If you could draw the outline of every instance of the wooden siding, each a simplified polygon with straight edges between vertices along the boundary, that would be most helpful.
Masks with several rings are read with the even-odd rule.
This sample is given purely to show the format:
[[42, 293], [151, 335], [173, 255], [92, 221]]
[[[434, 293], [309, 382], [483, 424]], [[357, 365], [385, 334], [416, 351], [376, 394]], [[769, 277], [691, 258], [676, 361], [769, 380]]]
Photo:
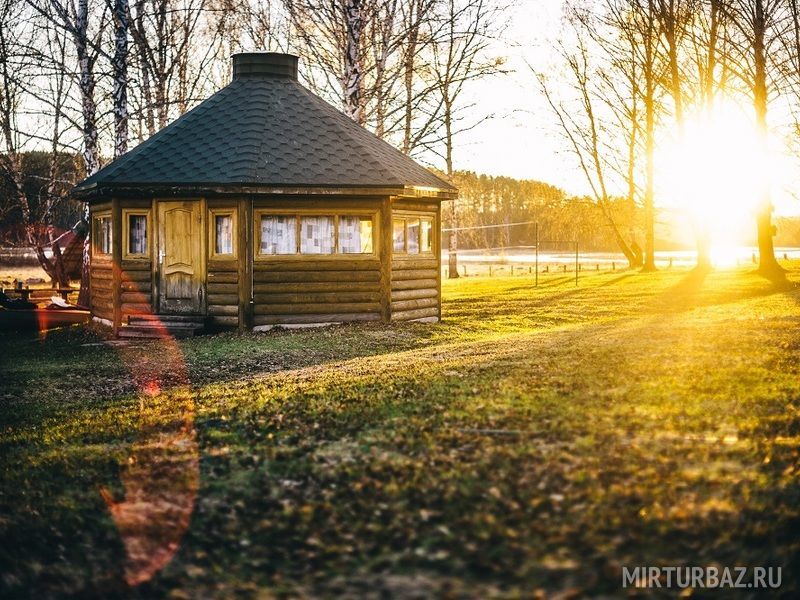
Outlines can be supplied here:
[[113, 276], [112, 261], [110, 256], [92, 256], [90, 275], [90, 302], [92, 314], [101, 318], [111, 321], [113, 317]]
[[397, 321], [435, 317], [439, 318], [439, 294], [438, 285], [439, 263], [434, 256], [421, 256], [414, 258], [403, 258], [395, 257], [392, 263], [391, 304], [391, 319]]
[[438, 203], [420, 199], [418, 200], [395, 200], [392, 204], [393, 212], [401, 216], [415, 215], [433, 217], [433, 253], [412, 255], [402, 254], [393, 254], [391, 264], [391, 321], [404, 321], [429, 318], [441, 319], [441, 268], [439, 256], [441, 247], [440, 232], [440, 208]]
[[[330, 200], [273, 199], [252, 201], [247, 199], [203, 201], [203, 217], [206, 222], [203, 238], [203, 293], [202, 310], [211, 325], [246, 328], [270, 325], [389, 320], [398, 321], [440, 317], [440, 212], [438, 202], [425, 198], [406, 200], [373, 197]], [[256, 216], [259, 209], [282, 211], [311, 210], [321, 213], [346, 210], [377, 214], [374, 255], [300, 255], [272, 257], [256, 256], [259, 231]], [[112, 255], [92, 256], [90, 301], [93, 315], [112, 321], [117, 328], [133, 315], [154, 313], [157, 303], [158, 281], [155, 262], [158, 247], [152, 242], [148, 257], [122, 260], [122, 209], [151, 207], [150, 201], [120, 203], [117, 199], [101, 207], [93, 207], [93, 212], [110, 211], [114, 220], [114, 246]], [[401, 214], [417, 213], [421, 216], [434, 216], [434, 253], [421, 255], [392, 255], [392, 215], [396, 211]], [[213, 240], [209, 209], [237, 208], [236, 257], [224, 258], [210, 255], [209, 247]], [[154, 211], [149, 222], [148, 236], [154, 241], [158, 224]]]
[[120, 304], [122, 319], [122, 323], [126, 323], [130, 315], [153, 314], [152, 279], [152, 262], [148, 259], [121, 261], [120, 278]]
[[209, 323], [219, 326], [230, 327], [239, 326], [240, 302], [239, 288], [240, 282], [239, 261], [209, 261], [206, 288], [207, 300], [206, 304]]
[[381, 320], [380, 262], [377, 258], [356, 260], [348, 259], [335, 259], [315, 260], [310, 258], [305, 260], [279, 261], [257, 261], [253, 275], [254, 325], [320, 323], [350, 321]]

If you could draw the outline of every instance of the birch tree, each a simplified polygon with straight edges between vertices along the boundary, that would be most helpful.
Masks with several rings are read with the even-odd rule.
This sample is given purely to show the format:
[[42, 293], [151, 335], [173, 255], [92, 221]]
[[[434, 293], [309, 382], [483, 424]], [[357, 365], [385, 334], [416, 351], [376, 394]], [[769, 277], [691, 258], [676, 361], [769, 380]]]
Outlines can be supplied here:
[[[77, 61], [78, 81], [82, 118], [83, 157], [86, 176], [90, 176], [100, 169], [99, 140], [95, 91], [96, 85], [95, 66], [99, 53], [99, 45], [96, 39], [90, 39], [90, 11], [89, 0], [50, 0], [51, 11], [42, 10], [41, 14], [49, 17], [54, 24], [62, 28], [71, 36]], [[78, 305], [89, 306], [90, 235], [87, 235], [84, 244]], [[89, 224], [88, 204], [84, 204], [84, 221]], [[101, 16], [100, 25], [97, 30], [99, 36], [102, 32], [104, 16]]]
[[5, 208], [7, 212], [19, 210], [29, 243], [34, 241], [31, 225], [31, 213], [24, 187], [24, 178], [20, 148], [21, 143], [18, 122], [19, 112], [23, 98], [23, 91], [25, 86], [23, 61], [24, 61], [23, 33], [25, 26], [25, 17], [20, 3], [13, 0], [0, 0], [0, 130], [3, 142], [3, 152], [0, 156], [0, 163], [8, 178], [12, 182], [13, 196]]
[[113, 88], [112, 92], [115, 136], [114, 141], [114, 157], [117, 158], [126, 153], [128, 149], [128, 103], [127, 99], [128, 89], [128, 32], [129, 5], [128, 0], [114, 0], [112, 9], [114, 28], [114, 53], [111, 61], [112, 65]]

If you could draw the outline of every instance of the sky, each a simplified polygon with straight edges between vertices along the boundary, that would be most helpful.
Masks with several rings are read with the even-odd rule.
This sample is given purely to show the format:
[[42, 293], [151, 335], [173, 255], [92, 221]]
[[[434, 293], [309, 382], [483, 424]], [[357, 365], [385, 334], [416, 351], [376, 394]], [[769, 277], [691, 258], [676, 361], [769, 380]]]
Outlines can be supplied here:
[[[454, 160], [456, 168], [494, 175], [502, 175], [523, 179], [534, 179], [557, 185], [572, 194], [588, 194], [589, 189], [573, 155], [568, 152], [557, 128], [553, 114], [539, 91], [531, 67], [547, 73], [555, 67], [554, 43], [559, 33], [564, 0], [517, 0], [511, 3], [507, 12], [509, 26], [502, 38], [495, 43], [493, 52], [506, 59], [506, 74], [494, 76], [475, 82], [466, 101], [474, 104], [471, 117], [475, 120], [492, 115], [473, 130], [462, 133], [457, 144]], [[783, 156], [778, 162], [773, 195], [777, 215], [800, 215], [800, 202], [792, 191], [800, 188], [800, 162], [791, 162]]]
[[552, 37], [559, 27], [563, 0], [519, 0], [509, 8], [509, 24], [502, 40], [495, 45], [494, 52], [506, 58], [505, 68], [508, 73], [480, 80], [471, 87], [469, 101], [476, 104], [474, 111], [476, 119], [488, 114], [492, 117], [476, 128], [461, 135], [455, 158], [457, 168], [492, 174], [546, 181], [576, 193], [584, 192], [584, 185], [580, 183], [571, 158], [565, 162], [562, 145], [553, 126], [553, 115], [538, 91], [533, 73], [528, 65], [543, 68], [553, 61]]

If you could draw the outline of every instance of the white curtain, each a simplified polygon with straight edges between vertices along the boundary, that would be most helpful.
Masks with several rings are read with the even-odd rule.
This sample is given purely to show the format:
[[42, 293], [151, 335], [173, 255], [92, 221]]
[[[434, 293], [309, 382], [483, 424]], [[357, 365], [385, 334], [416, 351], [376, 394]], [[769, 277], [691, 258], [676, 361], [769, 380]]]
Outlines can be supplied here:
[[215, 250], [216, 254], [233, 254], [233, 239], [232, 222], [233, 220], [231, 216], [216, 216], [216, 239]]
[[433, 240], [432, 221], [429, 219], [421, 219], [421, 252], [432, 252], [433, 248]]
[[297, 250], [296, 225], [296, 218], [292, 216], [279, 216], [263, 215], [261, 218], [261, 243], [260, 248], [261, 254], [295, 254]]
[[405, 220], [395, 219], [393, 222], [393, 251], [399, 253], [405, 252]]
[[112, 222], [110, 217], [101, 217], [98, 221], [99, 236], [98, 237], [100, 253], [111, 254], [112, 250]]
[[128, 252], [131, 254], [145, 254], [147, 251], [147, 234], [146, 229], [147, 217], [143, 215], [130, 215], [129, 220], [129, 247]]
[[301, 221], [301, 253], [306, 254], [332, 254], [334, 250], [334, 218], [331, 216], [315, 216], [313, 217], [303, 217]]
[[359, 253], [372, 253], [372, 219], [368, 217], [348, 216], [341, 216], [339, 222], [338, 238], [339, 242], [339, 252], [348, 254]]
[[409, 219], [407, 222], [407, 253], [412, 254], [418, 254], [420, 250], [420, 221], [417, 219]]

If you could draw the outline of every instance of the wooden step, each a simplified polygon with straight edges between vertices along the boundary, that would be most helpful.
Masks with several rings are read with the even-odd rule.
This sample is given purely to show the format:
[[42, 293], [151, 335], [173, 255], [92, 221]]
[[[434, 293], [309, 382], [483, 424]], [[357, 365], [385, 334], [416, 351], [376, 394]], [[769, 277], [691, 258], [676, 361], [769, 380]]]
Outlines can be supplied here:
[[172, 327], [168, 328], [157, 326], [130, 325], [119, 328], [117, 336], [121, 338], [154, 339], [176, 338], [178, 339], [192, 337], [198, 332], [200, 328], [183, 326], [184, 327]]
[[128, 324], [118, 329], [118, 337], [123, 338], [146, 339], [162, 339], [166, 337], [179, 338], [193, 337], [194, 335], [203, 331], [205, 326], [205, 319], [201, 316], [177, 315], [133, 315], [128, 317]]
[[203, 324], [205, 320], [204, 316], [196, 315], [167, 315], [143, 314], [141, 315], [129, 315], [128, 319], [128, 323], [131, 324], [151, 322], [170, 323], [196, 323]]

